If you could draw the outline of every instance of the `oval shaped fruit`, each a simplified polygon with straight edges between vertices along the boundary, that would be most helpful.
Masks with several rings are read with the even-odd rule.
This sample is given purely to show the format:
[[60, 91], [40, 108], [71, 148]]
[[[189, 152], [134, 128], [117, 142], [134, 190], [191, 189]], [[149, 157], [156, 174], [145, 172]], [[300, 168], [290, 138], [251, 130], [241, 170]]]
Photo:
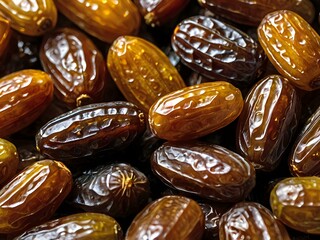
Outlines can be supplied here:
[[178, 24], [174, 31], [171, 42], [174, 50], [181, 59], [184, 64], [195, 71], [211, 79], [222, 81], [228, 81], [238, 86], [249, 85], [262, 74], [264, 66], [266, 62], [266, 56], [263, 50], [255, 40], [245, 33], [230, 25], [213, 18], [204, 16], [194, 16], [183, 20]]
[[320, 88], [320, 37], [316, 31], [302, 18], [296, 13], [286, 10], [282, 10], [273, 12], [265, 16], [258, 28], [258, 38], [269, 59], [279, 73], [289, 79], [294, 86], [307, 91], [315, 90]]
[[195, 240], [201, 240], [204, 229], [204, 215], [199, 205], [195, 201], [185, 197], [179, 196], [165, 196], [153, 202], [143, 209], [134, 219], [128, 229], [125, 240], [139, 240], [143, 239], [154, 240], [176, 239]]
[[123, 148], [129, 145], [138, 135], [142, 134], [145, 129], [145, 125], [144, 114], [133, 103], [118, 101], [114, 102], [91, 104], [80, 107], [61, 115], [51, 120], [41, 128], [36, 136], [36, 141], [37, 149], [43, 154], [55, 159], [65, 160], [86, 157], [97, 153], [106, 150]]
[[124, 163], [116, 164], [101, 166], [93, 170], [90, 170], [85, 172], [75, 179], [72, 193], [69, 201], [73, 204], [81, 208], [87, 212], [93, 212], [104, 213], [118, 219], [133, 216], [141, 210], [146, 204], [150, 195], [149, 182], [148, 178], [141, 172], [129, 165]]
[[179, 143], [167, 142], [157, 149], [151, 158], [151, 167], [153, 171], [163, 182], [169, 186], [184, 192], [195, 194], [201, 197], [210, 199], [215, 201], [226, 202], [236, 202], [245, 199], [251, 191], [255, 185], [255, 171], [252, 165], [239, 155], [221, 146], [194, 142], [186, 143], [181, 142]]
[[129, 36], [122, 36], [115, 40], [109, 50], [107, 58], [107, 63], [111, 76], [126, 99], [140, 107], [143, 111], [148, 112], [149, 109], [154, 102], [164, 95], [171, 92], [185, 87], [183, 80], [175, 67], [170, 62], [167, 56], [157, 47], [153, 44], [141, 38]]
[[315, 9], [312, 2], [309, 0], [271, 0], [237, 0], [231, 2], [227, 0], [198, 0], [199, 4], [215, 13], [220, 15], [228, 19], [238, 23], [253, 26], [258, 26], [265, 15], [269, 13], [277, 10], [286, 9], [293, 11], [301, 15], [304, 19], [310, 23], [313, 21], [315, 14]]
[[12, 32], [10, 27], [10, 23], [7, 19], [0, 17], [0, 58], [1, 60], [4, 59], [5, 53], [7, 52], [9, 44], [11, 37]]
[[305, 233], [320, 234], [320, 210], [320, 177], [297, 177], [287, 178], [279, 182], [273, 189], [270, 195], [270, 203], [273, 213], [282, 222], [289, 227]]
[[18, 31], [23, 34], [31, 36], [39, 36], [51, 30], [56, 26], [57, 20], [57, 10], [55, 4], [53, 0], [26, 0], [22, 1], [2, 0], [0, 3], [0, 15], [1, 15], [9, 20], [12, 28]]
[[261, 80], [251, 89], [246, 98], [243, 110], [239, 118], [238, 123], [236, 142], [238, 151], [244, 158], [253, 163], [256, 169], [260, 169], [264, 171], [273, 171], [278, 165], [282, 155], [288, 146], [297, 126], [299, 117], [300, 107], [300, 101], [294, 87], [283, 77], [279, 75], [270, 75]]
[[21, 240], [44, 239], [73, 239], [108, 240], [123, 240], [123, 233], [121, 228], [117, 221], [111, 217], [103, 214], [95, 213], [77, 213], [56, 219], [42, 224], [30, 229], [21, 235], [15, 238], [15, 240]]
[[291, 173], [295, 176], [320, 176], [320, 106], [309, 119], [298, 137], [294, 145], [292, 153], [290, 157], [290, 162], [289, 166]]
[[134, 35], [138, 33], [141, 22], [141, 17], [138, 9], [131, 0], [107, 0], [109, 1], [101, 0], [85, 0], [81, 1], [77, 0], [56, 0], [55, 2], [59, 11], [84, 31], [104, 42], [111, 43], [118, 37], [124, 35]]
[[39, 70], [33, 70], [22, 70], [5, 76], [0, 79], [0, 137], [4, 137], [19, 131], [30, 124], [39, 117], [50, 103], [53, 97], [53, 82], [49, 74]]
[[280, 226], [270, 210], [258, 203], [252, 202], [241, 202], [232, 207], [229, 211], [223, 214], [220, 219], [219, 226], [219, 239], [222, 240], [228, 239], [229, 240], [247, 239], [258, 240], [265, 240], [269, 239], [286, 240], [290, 239], [289, 236], [284, 227]]
[[104, 94], [106, 86], [106, 67], [104, 59], [101, 53], [90, 39], [84, 34], [79, 31], [69, 28], [55, 29], [55, 31], [45, 36], [42, 43], [40, 54], [40, 60], [45, 71], [51, 75], [55, 86], [55, 95], [57, 99], [64, 103], [71, 109], [83, 105], [96, 102], [102, 102], [104, 98]]
[[4, 233], [8, 234], [22, 231], [42, 223], [50, 219], [53, 215], [59, 206], [69, 193], [72, 185], [72, 177], [71, 173], [61, 162], [50, 160], [42, 160], [26, 168], [22, 171], [0, 190], [0, 233]]
[[15, 175], [18, 168], [19, 160], [19, 156], [16, 148], [15, 145], [8, 141], [0, 138], [0, 186], [5, 183]]
[[165, 95], [152, 105], [149, 111], [149, 122], [151, 131], [160, 138], [172, 141], [182, 141], [199, 138], [215, 131], [229, 124], [239, 116], [243, 107], [243, 99], [240, 90], [228, 82], [220, 81], [203, 83], [185, 88]]

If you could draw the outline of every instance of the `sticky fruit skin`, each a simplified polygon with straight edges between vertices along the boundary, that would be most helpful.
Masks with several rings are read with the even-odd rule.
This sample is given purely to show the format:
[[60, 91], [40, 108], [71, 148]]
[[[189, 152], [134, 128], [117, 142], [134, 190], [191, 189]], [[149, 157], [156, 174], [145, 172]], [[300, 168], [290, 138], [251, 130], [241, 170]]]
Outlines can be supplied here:
[[18, 169], [19, 160], [19, 156], [17, 150], [17, 149], [13, 143], [4, 139], [0, 138], [0, 186], [1, 186], [9, 180], [14, 177], [15, 174]]
[[228, 82], [220, 81], [203, 83], [172, 92], [162, 97], [152, 105], [149, 111], [149, 123], [151, 131], [158, 137], [170, 141], [182, 141], [194, 139], [204, 136], [226, 126], [235, 120], [241, 113], [243, 106], [243, 99], [240, 90]]
[[280, 74], [286, 77], [296, 87], [306, 91], [312, 91], [320, 88], [320, 37], [316, 31], [301, 17], [296, 13], [286, 10], [280, 10], [267, 14], [261, 22], [257, 30], [259, 41], [271, 62]]

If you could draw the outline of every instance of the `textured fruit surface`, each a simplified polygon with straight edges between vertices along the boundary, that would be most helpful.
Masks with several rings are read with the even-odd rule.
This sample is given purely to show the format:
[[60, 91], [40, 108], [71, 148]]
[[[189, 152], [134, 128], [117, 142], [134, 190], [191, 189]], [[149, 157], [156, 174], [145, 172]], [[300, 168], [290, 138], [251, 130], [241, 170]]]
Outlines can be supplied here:
[[37, 118], [38, 118], [50, 103], [53, 97], [53, 82], [49, 74], [39, 70], [23, 70], [7, 75], [0, 79], [0, 137], [4, 137], [13, 133], [17, 132], [32, 123]]
[[128, 230], [126, 236], [126, 240], [139, 240], [143, 239], [154, 240], [176, 239], [195, 240], [201, 240], [204, 229], [204, 215], [199, 205], [195, 201], [185, 197], [179, 196], [166, 196], [168, 197], [163, 197], [153, 202], [146, 207], [135, 217]]
[[67, 0], [69, 1], [61, 0], [54, 0], [59, 11], [63, 14], [79, 27], [88, 33], [104, 42], [111, 43], [118, 37], [124, 35], [134, 35], [138, 33], [141, 21], [141, 17], [138, 9], [131, 0], [107, 0], [109, 1], [101, 0]]
[[316, 31], [302, 18], [296, 13], [286, 10], [282, 10], [273, 12], [265, 16], [258, 28], [258, 38], [261, 45], [265, 51], [269, 59], [280, 74], [288, 78], [292, 84], [301, 89], [308, 91], [314, 90], [320, 88], [320, 37]]
[[22, 231], [42, 223], [50, 219], [70, 191], [72, 186], [72, 178], [71, 173], [61, 162], [49, 160], [42, 160], [28, 167], [22, 171], [0, 190], [0, 233], [12, 233]]
[[4, 56], [8, 49], [6, 48], [8, 48], [11, 37], [12, 32], [10, 26], [10, 22], [4, 18], [0, 17], [0, 59], [4, 59]]
[[18, 168], [19, 160], [19, 156], [16, 148], [15, 145], [8, 141], [0, 138], [0, 186], [14, 176]]
[[107, 63], [111, 76], [126, 99], [140, 107], [143, 111], [148, 112], [149, 109], [154, 102], [164, 95], [182, 88], [185, 87], [183, 80], [175, 67], [170, 62], [167, 56], [156, 46], [150, 42], [141, 38], [129, 36], [122, 36], [115, 40], [108, 52]]
[[23, 34], [34, 36], [39, 36], [51, 30], [56, 26], [57, 18], [57, 10], [55, 4], [53, 0], [26, 0], [22, 1], [2, 0], [0, 3], [0, 15], [1, 15], [10, 21], [11, 27], [16, 30]]
[[79, 239], [83, 240], [87, 239], [94, 240], [123, 240], [123, 233], [121, 228], [119, 224], [111, 217], [103, 214], [95, 213], [79, 213], [77, 214], [70, 215], [44, 223], [31, 229], [19, 236], [14, 239], [17, 240], [25, 240], [48, 239]]
[[266, 58], [262, 48], [255, 40], [245, 33], [233, 26], [211, 17], [201, 16], [195, 16], [185, 19], [175, 27], [171, 43], [174, 50], [181, 59], [183, 63], [195, 71], [211, 79], [223, 81], [228, 81], [238, 86], [248, 85], [261, 75]]
[[273, 189], [270, 196], [270, 205], [275, 216], [282, 222], [289, 227], [305, 233], [320, 234], [320, 209], [320, 177], [297, 177], [287, 178], [279, 182]]
[[40, 57], [43, 68], [47, 73], [51, 74], [55, 87], [55, 96], [62, 102], [66, 104], [69, 108], [73, 108], [96, 102], [102, 102], [106, 85], [106, 68], [104, 59], [101, 53], [89, 38], [84, 34], [79, 31], [69, 28], [65, 28], [61, 29], [58, 29], [50, 34], [46, 35], [43, 41], [40, 53]]
[[252, 165], [239, 155], [221, 146], [194, 142], [186, 143], [173, 143], [167, 142], [157, 149], [152, 156], [151, 165], [153, 172], [165, 183], [171, 187], [186, 192], [195, 194], [202, 197], [211, 199], [215, 201], [226, 202], [235, 202], [243, 200], [248, 195], [255, 185], [255, 171]]
[[204, 83], [185, 88], [165, 95], [152, 105], [149, 111], [149, 123], [152, 132], [160, 138], [172, 141], [181, 141], [199, 138], [215, 131], [229, 124], [239, 116], [243, 107], [243, 99], [240, 90], [228, 82], [220, 81], [214, 82]]
[[273, 171], [278, 165], [282, 155], [288, 146], [297, 126], [299, 117], [300, 107], [300, 101], [294, 87], [283, 77], [279, 75], [271, 75], [264, 78], [255, 85], [250, 91], [246, 98], [243, 110], [239, 118], [236, 141], [239, 153], [246, 159], [254, 164], [255, 168], [267, 171]]
[[51, 120], [41, 128], [36, 137], [36, 143], [37, 147], [42, 154], [58, 159], [63, 160], [89, 156], [101, 151], [124, 147], [128, 145], [140, 134], [144, 131], [145, 125], [144, 114], [134, 105], [128, 102], [119, 102], [114, 102], [91, 104], [79, 107], [73, 110], [59, 116]]

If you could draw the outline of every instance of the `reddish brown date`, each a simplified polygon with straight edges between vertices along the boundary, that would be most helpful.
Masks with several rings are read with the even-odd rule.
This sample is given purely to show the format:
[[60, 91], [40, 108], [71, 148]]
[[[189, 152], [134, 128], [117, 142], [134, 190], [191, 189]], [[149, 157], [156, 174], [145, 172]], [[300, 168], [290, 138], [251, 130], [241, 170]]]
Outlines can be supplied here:
[[87, 171], [75, 179], [73, 189], [70, 200], [71, 203], [83, 209], [88, 212], [93, 212], [104, 213], [118, 219], [133, 216], [141, 210], [146, 204], [150, 195], [149, 182], [146, 176], [141, 172], [127, 164], [121, 163], [123, 164], [116, 164], [101, 166], [96, 169]]
[[227, 149], [220, 146], [195, 142], [185, 143], [180, 143], [166, 142], [155, 151], [151, 159], [151, 166], [154, 173], [166, 184], [181, 191], [198, 195], [198, 196], [211, 199], [215, 201], [226, 202], [236, 202], [245, 199], [255, 185], [255, 171], [252, 165], [239, 155]]
[[245, 104], [242, 112], [239, 118], [237, 132], [237, 147], [239, 152], [244, 158], [253, 163], [256, 169], [260, 169], [264, 171], [273, 171], [278, 165], [282, 155], [288, 146], [298, 123], [300, 108], [300, 103], [295, 88], [283, 77], [279, 75], [270, 75], [258, 82], [250, 91], [245, 100]]
[[15, 175], [18, 168], [19, 160], [19, 156], [16, 148], [15, 145], [8, 141], [0, 138], [0, 186], [1, 186], [9, 180]]
[[129, 145], [138, 135], [142, 134], [145, 129], [145, 123], [144, 114], [135, 105], [128, 102], [117, 101], [119, 102], [99, 103], [82, 106], [59, 116], [51, 120], [41, 128], [36, 137], [36, 144], [39, 151], [43, 154], [55, 159], [66, 160], [90, 156], [101, 151], [106, 150], [123, 148]]
[[42, 160], [28, 167], [22, 171], [6, 185], [0, 190], [0, 233], [4, 233], [8, 234], [22, 231], [42, 223], [50, 219], [53, 215], [59, 206], [69, 193], [72, 185], [72, 178], [71, 173], [61, 162], [49, 160]]
[[102, 102], [104, 98], [104, 94], [106, 86], [106, 67], [104, 59], [101, 53], [89, 38], [84, 34], [79, 31], [69, 28], [61, 28], [63, 29], [58, 29], [51, 33], [46, 35], [42, 43], [40, 54], [40, 60], [45, 71], [51, 75], [55, 86], [55, 95], [57, 99], [66, 104], [69, 108], [73, 108], [95, 102]]
[[201, 240], [204, 230], [204, 215], [199, 205], [195, 201], [185, 197], [179, 196], [166, 196], [153, 202], [143, 209], [133, 220], [126, 234], [126, 240], [139, 240], [143, 239], [154, 240], [176, 239], [193, 240]]
[[181, 59], [184, 64], [199, 73], [211, 79], [222, 81], [228, 81], [239, 86], [251, 84], [255, 79], [261, 75], [266, 58], [266, 56], [258, 43], [247, 34], [230, 25], [213, 18], [204, 16], [193, 16], [182, 21], [175, 29], [172, 38], [172, 46], [174, 50]]

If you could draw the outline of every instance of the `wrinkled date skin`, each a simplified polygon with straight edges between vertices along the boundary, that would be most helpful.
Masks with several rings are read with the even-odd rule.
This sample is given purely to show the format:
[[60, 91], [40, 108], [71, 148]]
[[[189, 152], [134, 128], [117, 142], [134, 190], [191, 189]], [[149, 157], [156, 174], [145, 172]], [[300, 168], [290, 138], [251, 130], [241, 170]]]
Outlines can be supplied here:
[[9, 20], [12, 28], [23, 34], [31, 36], [38, 36], [42, 35], [51, 30], [56, 26], [57, 20], [57, 10], [55, 4], [53, 0], [26, 0], [22, 1], [2, 0], [0, 3], [0, 15]]
[[150, 42], [141, 38], [129, 36], [123, 36], [116, 39], [108, 51], [107, 62], [108, 68], [113, 79], [125, 98], [139, 107], [145, 112], [147, 112], [153, 103], [161, 97], [173, 91], [179, 90], [185, 86], [184, 82], [177, 70], [171, 63], [167, 56], [156, 46]]
[[243, 99], [240, 90], [228, 82], [219, 81], [215, 82], [203, 83], [185, 88], [165, 95], [152, 105], [149, 111], [149, 123], [151, 131], [158, 137], [170, 141], [182, 141], [199, 138], [213, 132], [226, 126], [235, 120], [241, 113], [243, 106]]
[[129, 227], [125, 240], [139, 240], [143, 239], [154, 240], [176, 239], [193, 240], [201, 240], [204, 230], [204, 215], [199, 205], [195, 201], [185, 197], [179, 196], [165, 196], [153, 202], [143, 209], [134, 219]]
[[172, 38], [172, 47], [185, 65], [207, 77], [214, 80], [228, 81], [236, 85], [242, 86], [244, 84], [249, 85], [257, 78], [261, 75], [263, 67], [266, 61], [266, 57], [260, 45], [247, 34], [232, 26], [224, 23], [219, 20], [210, 17], [202, 16], [193, 16], [182, 21], [175, 29]]
[[293, 85], [303, 90], [310, 91], [315, 90], [320, 88], [320, 37], [316, 31], [302, 18], [297, 14], [293, 12], [285, 10], [281, 10], [266, 15], [257, 29], [259, 41], [271, 62], [280, 74], [288, 78]]
[[288, 146], [297, 126], [299, 117], [300, 108], [300, 103], [295, 88], [283, 77], [279, 75], [271, 75], [264, 78], [255, 85], [250, 91], [245, 100], [245, 104], [242, 112], [239, 118], [237, 132], [236, 142], [239, 153], [246, 159], [252, 162], [256, 169], [267, 171], [273, 171], [278, 165], [282, 155]]
[[3, 60], [4, 58], [4, 56], [8, 49], [6, 48], [9, 46], [10, 38], [11, 40], [12, 31], [10, 27], [10, 22], [4, 18], [0, 17], [0, 60]]
[[105, 150], [124, 148], [130, 144], [138, 135], [142, 134], [145, 129], [145, 125], [144, 114], [134, 105], [128, 102], [117, 101], [119, 102], [114, 102], [91, 104], [80, 107], [59, 116], [51, 120], [41, 128], [36, 137], [36, 141], [37, 149], [43, 154], [49, 156], [54, 159], [66, 160], [90, 156], [98, 152]]
[[21, 240], [52, 239], [58, 239], [62, 240], [73, 239], [83, 240], [87, 239], [94, 240], [123, 240], [123, 233], [121, 228], [119, 224], [111, 217], [103, 214], [95, 213], [79, 213], [63, 217], [44, 223], [31, 229], [19, 236], [14, 239], [17, 240]]
[[289, 227], [305, 233], [320, 234], [320, 196], [320, 178], [315, 176], [311, 177], [297, 177], [287, 178], [279, 182], [273, 189], [270, 195], [270, 203], [273, 213], [279, 220]]
[[19, 131], [30, 124], [41, 115], [49, 104], [51, 103], [53, 96], [53, 92], [54, 88], [52, 78], [46, 73], [39, 70], [22, 70], [5, 76], [0, 79], [0, 137], [4, 137]]
[[167, 142], [157, 149], [151, 158], [151, 167], [153, 171], [163, 182], [169, 186], [184, 192], [195, 194], [202, 197], [221, 202], [236, 202], [245, 199], [251, 191], [255, 185], [255, 171], [252, 165], [239, 155], [223, 147], [216, 145], [211, 145], [195, 142], [185, 143], [181, 142], [179, 143]]
[[219, 227], [219, 240], [236, 240], [240, 239], [265, 240], [269, 239], [286, 240], [290, 239], [288, 234], [283, 226], [279, 226], [279, 224], [272, 214], [272, 212], [259, 203], [251, 202], [242, 202], [238, 203], [234, 206], [220, 218]]
[[248, 0], [236, 0], [232, 1], [226, 0], [198, 0], [199, 3], [204, 7], [228, 19], [238, 23], [253, 26], [258, 26], [265, 15], [269, 13], [277, 10], [286, 9], [296, 12], [303, 17], [307, 21], [310, 23], [312, 22], [315, 16], [315, 8], [310, 0]]
[[0, 190], [0, 233], [4, 233], [8, 234], [18, 232], [45, 222], [51, 218], [59, 206], [69, 193], [72, 186], [72, 179], [71, 172], [61, 162], [50, 160], [42, 160], [28, 167], [22, 171], [6, 185]]
[[55, 95], [57, 99], [64, 103], [71, 109], [77, 107], [91, 103], [103, 101], [106, 84], [106, 67], [104, 59], [101, 53], [89, 38], [84, 34], [79, 31], [69, 28], [62, 28], [64, 29], [59, 29], [48, 35], [46, 35], [41, 47], [40, 55], [40, 59], [43, 67], [46, 72], [51, 74], [55, 87]]
[[319, 107], [309, 119], [305, 125], [302, 131], [296, 140], [290, 159], [290, 163], [289, 167], [291, 172], [294, 176], [320, 176], [320, 107]]
[[119, 36], [128, 35], [134, 35], [138, 33], [141, 22], [141, 17], [138, 9], [131, 0], [110, 0], [106, 1], [98, 0], [67, 0], [69, 1], [61, 0], [54, 0], [59, 11], [84, 31], [104, 42], [111, 43]]
[[8, 141], [0, 138], [0, 186], [10, 179], [15, 175], [18, 168], [19, 160], [19, 156], [16, 148], [15, 145]]
[[150, 25], [154, 27], [156, 26], [160, 26], [171, 21], [188, 5], [189, 1], [190, 0], [174, 0], [176, 1], [168, 0], [134, 0], [134, 1], [143, 17], [144, 17], [146, 24]]
[[123, 164], [115, 164], [97, 167], [97, 169], [85, 172], [80, 176], [75, 179], [73, 189], [70, 200], [71, 203], [83, 209], [87, 212], [95, 212], [104, 213], [118, 219], [132, 216], [141, 210], [146, 204], [150, 195], [149, 181], [145, 175], [141, 172], [127, 164], [121, 163]]

